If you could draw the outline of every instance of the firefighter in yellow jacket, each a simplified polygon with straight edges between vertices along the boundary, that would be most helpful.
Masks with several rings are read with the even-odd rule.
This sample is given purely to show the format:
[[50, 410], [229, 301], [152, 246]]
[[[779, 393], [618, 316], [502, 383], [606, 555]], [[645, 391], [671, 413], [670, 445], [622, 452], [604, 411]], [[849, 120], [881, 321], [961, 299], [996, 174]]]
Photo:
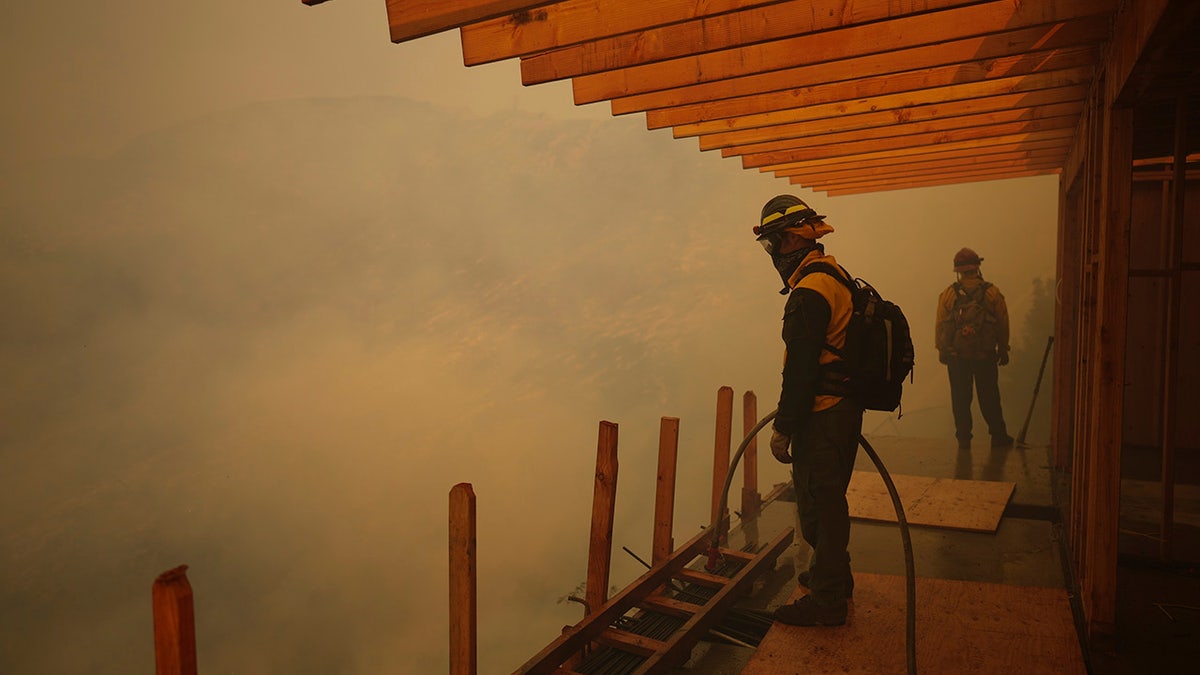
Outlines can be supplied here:
[[978, 394], [980, 410], [988, 427], [992, 449], [1012, 447], [1013, 439], [1008, 433], [1003, 415], [998, 385], [998, 367], [1009, 363], [1009, 321], [1005, 298], [996, 286], [984, 280], [979, 269], [983, 259], [971, 248], [962, 248], [954, 257], [953, 264], [959, 279], [940, 294], [937, 307], [935, 337], [940, 362], [947, 366], [951, 392], [952, 408], [959, 450], [970, 450], [973, 422], [971, 409], [973, 388]]
[[[845, 377], [838, 374], [839, 358], [833, 351], [843, 348], [853, 305], [849, 288], [829, 274], [837, 273], [850, 278], [817, 240], [834, 230], [823, 217], [794, 195], [780, 195], [768, 201], [754, 230], [785, 285], [780, 293], [789, 295], [784, 311], [782, 335], [786, 347], [780, 397], [770, 445], [774, 458], [791, 466], [802, 536], [812, 547], [809, 569], [799, 574], [799, 582], [811, 592], [797, 601], [777, 608], [774, 617], [782, 623], [805, 626], [837, 626], [845, 623], [853, 586], [848, 549], [850, 525], [846, 492], [854, 468], [864, 409], [844, 392]], [[804, 268], [820, 262], [821, 273]]]

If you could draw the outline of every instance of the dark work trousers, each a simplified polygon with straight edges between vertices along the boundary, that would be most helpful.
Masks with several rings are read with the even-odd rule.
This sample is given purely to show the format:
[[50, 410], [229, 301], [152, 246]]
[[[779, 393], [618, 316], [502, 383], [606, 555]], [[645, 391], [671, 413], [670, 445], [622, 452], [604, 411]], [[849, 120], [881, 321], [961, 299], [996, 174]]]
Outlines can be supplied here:
[[989, 434], [994, 438], [1004, 438], [1007, 434], [1006, 426], [1003, 416], [998, 385], [998, 365], [993, 359], [951, 359], [947, 365], [951, 392], [953, 416], [956, 428], [956, 437], [961, 441], [969, 441], [972, 437], [973, 422], [971, 409], [972, 399], [972, 389], [978, 392], [979, 405], [982, 415], [988, 426]]
[[828, 410], [812, 413], [804, 428], [793, 440], [793, 456], [792, 471], [802, 536], [813, 549], [810, 562], [809, 590], [816, 604], [828, 606], [845, 603], [853, 586], [848, 550], [850, 523], [846, 493], [854, 467], [862, 424], [863, 410], [846, 399]]

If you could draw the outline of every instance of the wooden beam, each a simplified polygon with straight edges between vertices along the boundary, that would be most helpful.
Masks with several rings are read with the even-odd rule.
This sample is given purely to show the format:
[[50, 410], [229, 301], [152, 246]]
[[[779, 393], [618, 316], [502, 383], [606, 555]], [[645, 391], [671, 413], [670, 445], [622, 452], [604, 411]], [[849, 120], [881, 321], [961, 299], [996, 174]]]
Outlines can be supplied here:
[[[1161, 64], [1149, 63], [1164, 56], [1146, 52], [1146, 48], [1155, 32], [1160, 30], [1166, 34], [1174, 30], [1189, 30], [1189, 22], [1174, 21], [1172, 26], [1161, 26], [1161, 22], [1169, 7], [1176, 8], [1170, 14], [1179, 14], [1179, 8], [1188, 4], [1195, 11], [1195, 2], [1172, 2], [1168, 0], [1142, 0], [1136, 3], [1123, 3], [1115, 18], [1113, 34], [1105, 60], [1104, 102], [1111, 105], [1119, 101], [1128, 84], [1130, 93], [1123, 102], [1128, 105], [1136, 104], [1142, 83], [1153, 78], [1154, 72]], [[1146, 72], [1130, 83], [1131, 76], [1140, 69], [1139, 62], [1147, 62]], [[1167, 41], [1158, 44], [1171, 44]], [[1187, 38], [1194, 40], [1194, 35]]]
[[871, 178], [863, 178], [839, 181], [829, 181], [818, 183], [806, 183], [796, 178], [789, 179], [790, 183], [821, 191], [833, 189], [850, 189], [862, 186], [907, 183], [915, 181], [924, 181], [946, 179], [952, 179], [958, 177], [1004, 175], [1028, 171], [1041, 171], [1056, 172], [1059, 167], [1053, 161], [1041, 161], [1037, 162], [1005, 163], [973, 166], [957, 171], [914, 172]]
[[[762, 499], [758, 487], [757, 450], [757, 437], [752, 437], [747, 444], [743, 452], [742, 460], [743, 472], [743, 483], [741, 503], [741, 520], [745, 529], [749, 521], [755, 520], [758, 516], [761, 509]], [[754, 391], [745, 391], [743, 397], [743, 439], [751, 432], [758, 421], [757, 414], [757, 400]], [[757, 542], [755, 537], [752, 541]]]
[[[650, 24], [643, 30], [552, 50], [523, 60], [522, 71], [529, 84], [699, 54], [886, 20], [897, 21], [912, 13], [911, 7], [905, 6], [898, 10], [898, 4], [889, 0], [858, 0], [850, 5], [843, 0], [790, 0], [783, 2], [705, 17], [700, 19], [656, 27]], [[923, 0], [921, 8], [929, 10], [976, 4], [979, 0]]]
[[893, 184], [881, 184], [876, 186], [860, 187], [849, 189], [832, 189], [825, 191], [828, 196], [843, 196], [922, 187], [935, 187], [965, 183], [978, 182], [1044, 175], [1055, 175], [1058, 170], [1043, 170], [1041, 171], [1029, 171], [1000, 175], [961, 176], [961, 177], [922, 181], [917, 180]]
[[1007, 172], [1011, 170], [1050, 169], [1059, 169], [1059, 161], [1055, 158], [996, 160], [963, 165], [934, 168], [916, 168], [898, 167], [887, 173], [852, 175], [824, 176], [812, 178], [798, 177], [789, 177], [789, 183], [817, 189], [826, 189], [832, 187], [846, 187], [861, 183], [877, 183], [883, 181], [932, 178], [947, 176]]
[[883, 159], [887, 163], [900, 163], [919, 158], [925, 158], [929, 155], [962, 151], [981, 153], [1019, 149], [1036, 149], [1066, 145], [1068, 133], [1061, 130], [1048, 131], [944, 144], [929, 148], [913, 147], [879, 151], [857, 155], [837, 156], [809, 159], [801, 159], [793, 158], [788, 161], [759, 167], [760, 171], [797, 167], [830, 166], [872, 162]]
[[785, 136], [775, 140], [721, 148], [722, 157], [805, 148], [809, 148], [927, 134], [946, 133], [954, 130], [1062, 118], [1070, 118], [1070, 123], [1077, 122], [1082, 103], [1062, 103], [1054, 105], [1031, 108], [1010, 108], [980, 114], [949, 116], [917, 122], [852, 130], [838, 133], [813, 134], [801, 136]]
[[[812, 105], [796, 106], [789, 109], [763, 112], [748, 108], [743, 115], [694, 123], [673, 125], [673, 136], [677, 138], [806, 121], [886, 110], [898, 110], [897, 121], [904, 121], [903, 109], [924, 105], [1057, 88], [1079, 86], [1090, 82], [1092, 76], [1090, 67], [1071, 69], [944, 86], [860, 99], [844, 99]], [[656, 127], [660, 124], [673, 122], [664, 111], [653, 111], [647, 114], [648, 127]]]
[[[1054, 3], [995, 1], [932, 12], [908, 15], [889, 20], [762, 42], [761, 33], [749, 28], [731, 38], [731, 43], [745, 46], [661, 61], [661, 66], [675, 74], [677, 86], [793, 67], [815, 61], [833, 61], [969, 37], [999, 34], [1027, 27], [1065, 22], [1084, 17], [1111, 13], [1115, 0], [1058, 0]], [[606, 54], [596, 54], [577, 48], [569, 48], [521, 60], [522, 82], [527, 85], [618, 69], [625, 69], [645, 64], [641, 57], [615, 59]]]
[[741, 9], [773, 4], [780, 0], [715, 0], [699, 3], [694, 0], [657, 0], [653, 2], [604, 2], [597, 0], [564, 0], [529, 14], [528, 20], [519, 21], [511, 15], [463, 26], [461, 30], [461, 42], [465, 66], [471, 66], [540, 53], [654, 28], [707, 18]]
[[727, 386], [721, 386], [718, 391], [716, 410], [711, 516], [711, 527], [718, 528], [719, 536], [718, 540], [724, 543], [729, 523], [728, 508], [721, 512], [722, 495], [727, 477], [730, 471], [730, 462], [732, 430], [733, 389]]
[[[886, 76], [878, 76], [790, 89], [786, 91], [727, 99], [702, 104], [647, 111], [647, 127], [656, 128], [790, 109], [795, 107], [879, 97], [910, 92], [954, 90], [954, 86], [991, 81], [1019, 82], [1022, 77], [1069, 70], [1086, 73], [1089, 79], [1094, 73], [1097, 51], [1089, 48], [1076, 48], [1047, 54], [1037, 59], [1012, 57], [1001, 62], [991, 60], [980, 63], [960, 64], [907, 71]], [[1035, 88], [1026, 86], [1025, 91]]]
[[1087, 504], [1089, 531], [1085, 556], [1090, 582], [1082, 597], [1089, 635], [1101, 641], [1111, 640], [1115, 633], [1120, 480], [1124, 414], [1126, 338], [1132, 175], [1133, 110], [1128, 108], [1108, 108], [1105, 112], [1103, 155], [1100, 165], [1101, 197], [1097, 290], [1097, 324], [1092, 340], [1095, 419], [1093, 442], [1090, 447], [1094, 460], [1091, 477], [1091, 490]]
[[559, 0], [386, 0], [386, 6], [391, 42], [398, 43], [433, 34], [472, 23], [510, 14], [532, 20], [537, 14], [533, 10], [553, 4]]
[[657, 565], [668, 558], [673, 548], [673, 521], [679, 429], [679, 418], [671, 417], [662, 417], [660, 423], [659, 446], [652, 548], [652, 564]]
[[937, 145], [945, 149], [964, 147], [978, 147], [1001, 143], [1018, 136], [1023, 136], [1029, 140], [1066, 136], [1072, 134], [1076, 120], [1073, 116], [1052, 119], [1010, 123], [914, 135], [895, 138], [871, 140], [834, 146], [790, 150], [742, 155], [743, 167], [748, 168], [799, 160], [848, 156], [853, 155], [870, 156], [885, 152], [899, 152], [903, 154], [912, 154], [930, 146]]
[[1180, 367], [1180, 339], [1183, 281], [1183, 244], [1185, 235], [1187, 179], [1186, 158], [1189, 129], [1188, 121], [1189, 111], [1186, 99], [1181, 96], [1177, 101], [1174, 127], [1174, 152], [1170, 182], [1170, 210], [1163, 214], [1168, 265], [1167, 296], [1162, 365], [1161, 461], [1162, 499], [1163, 514], [1160, 530], [1160, 560], [1169, 561], [1174, 558], [1176, 464]]
[[573, 78], [572, 83], [576, 105], [611, 99], [614, 115], [800, 88], [821, 84], [894, 74], [949, 65], [977, 63], [984, 66], [991, 60], [1097, 44], [1107, 38], [1109, 25], [1106, 16], [1093, 16], [1061, 24], [1036, 26], [1007, 32], [1001, 35], [979, 36], [833, 61], [813, 63], [797, 58], [797, 63], [782, 69], [695, 82], [695, 73], [684, 73], [688, 77], [676, 78], [668, 63]]
[[452, 488], [449, 495], [449, 609], [450, 675], [475, 675], [478, 669], [477, 646], [477, 566], [476, 543], [476, 500], [471, 483], [459, 483]]
[[187, 565], [181, 565], [159, 575], [152, 584], [152, 606], [156, 675], [196, 675], [197, 669], [193, 592], [186, 574]]
[[650, 656], [665, 647], [665, 642], [610, 627], [602, 632], [597, 636], [596, 641], [602, 644], [645, 657]]
[[687, 618], [701, 610], [703, 606], [660, 595], [652, 595], [637, 603], [640, 608], [682, 618]]
[[1016, 152], [1035, 152], [1049, 150], [1054, 150], [1065, 153], [1069, 139], [1056, 138], [1036, 141], [1019, 141], [1000, 143], [983, 147], [958, 148], [954, 149], [930, 148], [923, 152], [899, 155], [891, 154], [879, 157], [867, 158], [853, 156], [845, 158], [831, 158], [774, 165], [758, 168], [762, 172], [769, 171], [774, 172], [781, 177], [803, 174], [816, 171], [836, 171], [874, 167], [887, 167], [907, 164], [913, 162], [937, 161], [994, 154]]
[[[1051, 403], [1051, 442], [1055, 469], [1065, 472], [1071, 468], [1072, 422], [1075, 415], [1074, 402], [1076, 349], [1079, 293], [1081, 224], [1078, 206], [1078, 192], [1070, 190], [1070, 181], [1074, 181], [1074, 170], [1068, 175], [1071, 154], [1067, 153], [1059, 183], [1058, 224], [1056, 255], [1056, 277], [1057, 281], [1054, 324], [1055, 346], [1052, 374]], [[1072, 138], [1072, 151], [1077, 141]]]
[[819, 183], [825, 180], [850, 180], [860, 177], [884, 177], [918, 171], [936, 172], [941, 169], [960, 169], [1006, 161], [1043, 160], [1053, 161], [1060, 166], [1064, 152], [1060, 149], [1044, 149], [1033, 151], [1015, 151], [991, 154], [968, 152], [961, 156], [927, 161], [909, 161], [865, 168], [853, 166], [843, 166], [835, 171], [814, 170], [788, 173], [776, 172], [777, 177], [796, 178], [802, 180], [802, 184]]
[[618, 424], [602, 420], [599, 425], [596, 466], [586, 589], [587, 610], [590, 615], [606, 603], [611, 562], [612, 534], [615, 511], [616, 488], [618, 471], [617, 445], [618, 441]]

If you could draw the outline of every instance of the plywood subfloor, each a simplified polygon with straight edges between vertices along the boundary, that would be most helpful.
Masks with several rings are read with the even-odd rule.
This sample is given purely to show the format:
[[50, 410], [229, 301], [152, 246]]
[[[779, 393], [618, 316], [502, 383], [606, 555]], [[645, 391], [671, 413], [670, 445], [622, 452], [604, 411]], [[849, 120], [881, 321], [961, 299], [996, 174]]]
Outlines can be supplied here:
[[[900, 499], [909, 525], [920, 525], [983, 532], [995, 532], [999, 525], [1003, 512], [1015, 489], [1014, 482], [963, 480], [902, 475], [891, 475]], [[847, 493], [851, 518], [896, 523], [895, 509], [882, 478], [877, 472], [854, 471]]]
[[[1066, 592], [1061, 589], [917, 578], [917, 672], [936, 673], [1084, 675], [1086, 670]], [[906, 669], [905, 578], [901, 576], [858, 573], [847, 625], [835, 628], [808, 628], [774, 624], [743, 670], [741, 675], [844, 674], [904, 673]], [[798, 588], [793, 600], [804, 594], [804, 588]]]

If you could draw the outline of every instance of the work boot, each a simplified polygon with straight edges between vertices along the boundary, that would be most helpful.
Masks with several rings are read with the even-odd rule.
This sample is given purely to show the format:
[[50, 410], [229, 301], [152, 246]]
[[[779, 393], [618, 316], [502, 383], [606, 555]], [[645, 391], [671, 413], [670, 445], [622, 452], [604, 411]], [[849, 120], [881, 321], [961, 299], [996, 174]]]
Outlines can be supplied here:
[[[806, 589], [810, 589], [811, 574], [811, 570], [804, 570], [798, 574], [798, 583]], [[854, 585], [853, 577], [851, 577], [847, 594], [847, 598], [852, 597]]]
[[991, 447], [994, 449], [1004, 449], [1011, 448], [1014, 443], [1014, 438], [1007, 434], [1004, 434], [1000, 436], [992, 436]]
[[806, 595], [791, 603], [778, 607], [774, 612], [775, 620], [788, 625], [801, 626], [840, 626], [845, 624], [847, 616], [847, 605], [844, 601], [834, 606], [825, 607], [817, 604], [810, 595]]

